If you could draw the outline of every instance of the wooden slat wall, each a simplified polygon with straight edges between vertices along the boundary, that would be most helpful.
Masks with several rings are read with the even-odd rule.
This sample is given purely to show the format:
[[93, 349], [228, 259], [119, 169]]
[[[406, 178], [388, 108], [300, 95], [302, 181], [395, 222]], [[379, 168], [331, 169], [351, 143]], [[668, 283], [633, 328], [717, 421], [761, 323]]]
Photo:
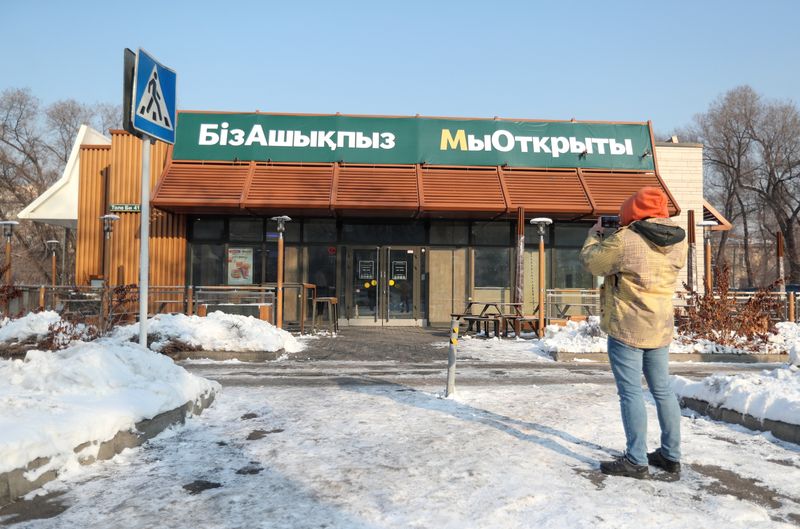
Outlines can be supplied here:
[[111, 146], [97, 146], [87, 145], [81, 147], [79, 170], [80, 177], [79, 194], [79, 211], [76, 238], [76, 283], [82, 285], [89, 284], [90, 275], [100, 275], [102, 270], [103, 233], [102, 224], [99, 218], [105, 212], [105, 179], [110, 172]]
[[[123, 131], [112, 131], [112, 146], [107, 152], [108, 179], [107, 202], [102, 200], [104, 192], [98, 188], [88, 166], [85, 179], [83, 149], [81, 153], [81, 181], [80, 186], [78, 246], [86, 249], [87, 257], [92, 254], [95, 261], [84, 259], [78, 261], [76, 275], [79, 284], [87, 284], [89, 274], [99, 274], [102, 267], [102, 224], [98, 217], [105, 213], [106, 204], [138, 204], [140, 200], [141, 152], [141, 140]], [[186, 224], [184, 216], [151, 209], [150, 244], [151, 267], [150, 272], [150, 284], [168, 286], [183, 285], [185, 281]], [[115, 223], [109, 249], [110, 255], [110, 268], [109, 273], [111, 284], [138, 283], [140, 213], [123, 213], [117, 213], [121, 219]], [[157, 141], [151, 148], [151, 192], [162, 173], [167, 159], [168, 145]], [[88, 228], [80, 231], [81, 223]]]

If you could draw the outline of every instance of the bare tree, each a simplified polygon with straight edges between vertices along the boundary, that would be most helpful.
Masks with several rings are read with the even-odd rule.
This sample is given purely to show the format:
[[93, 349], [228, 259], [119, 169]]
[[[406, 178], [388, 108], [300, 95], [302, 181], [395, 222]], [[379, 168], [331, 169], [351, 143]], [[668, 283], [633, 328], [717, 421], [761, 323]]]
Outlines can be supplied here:
[[[8, 89], [0, 94], [0, 218], [10, 219], [53, 184], [62, 172], [81, 124], [88, 124], [102, 130], [114, 125], [112, 116], [120, 114], [117, 107], [106, 105], [88, 106], [73, 100], [58, 101], [44, 108], [39, 100], [27, 89]], [[48, 254], [44, 242], [49, 239], [60, 239], [61, 228], [36, 222], [32, 223], [24, 222], [15, 233], [14, 258], [16, 263], [13, 269], [16, 282], [50, 282], [50, 269], [47, 259]], [[70, 254], [74, 248], [74, 236], [65, 241]], [[68, 264], [72, 259], [71, 254], [67, 262], [62, 264], [64, 271], [72, 270]]]
[[797, 235], [800, 224], [800, 111], [794, 103], [774, 101], [764, 104], [758, 113], [753, 116], [749, 126], [749, 132], [753, 140], [759, 163], [751, 176], [743, 181], [743, 188], [758, 197], [762, 207], [770, 211], [785, 239], [790, 281], [800, 283], [800, 240]]
[[[790, 275], [793, 281], [800, 281], [800, 242], [797, 238], [798, 220], [800, 216], [800, 176], [797, 171], [800, 160], [800, 119], [796, 105], [790, 102], [766, 101], [749, 86], [740, 86], [729, 91], [714, 101], [706, 112], [695, 116], [693, 124], [683, 133], [704, 144], [705, 182], [706, 194], [729, 220], [734, 221], [743, 242], [747, 280], [750, 285], [756, 284], [756, 274], [752, 267], [751, 244], [760, 235], [761, 243], [767, 244], [772, 238], [764, 238], [763, 232], [774, 232], [776, 227], [782, 232], [786, 241]], [[717, 262], [725, 261], [725, 246], [731, 234], [723, 231], [717, 251]], [[769, 220], [775, 223], [775, 227], [765, 230], [763, 222]]]

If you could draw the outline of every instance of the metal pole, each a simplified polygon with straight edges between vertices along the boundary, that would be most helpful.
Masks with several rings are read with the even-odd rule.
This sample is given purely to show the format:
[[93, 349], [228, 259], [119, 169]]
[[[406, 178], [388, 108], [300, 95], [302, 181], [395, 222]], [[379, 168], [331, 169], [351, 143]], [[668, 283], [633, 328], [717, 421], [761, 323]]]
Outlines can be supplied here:
[[544, 237], [541, 226], [540, 229], [539, 252], [539, 314], [538, 335], [540, 338], [544, 335], [545, 313], [545, 300], [546, 296], [545, 277], [545, 256]]
[[793, 322], [795, 321], [796, 298], [794, 292], [790, 292], [788, 300], [788, 321]]
[[139, 286], [139, 319], [140, 325], [139, 340], [140, 346], [147, 347], [148, 288], [149, 284], [149, 237], [150, 203], [150, 169], [151, 139], [145, 134], [142, 139], [142, 162], [141, 185], [140, 224], [140, 254], [139, 273], [140, 277]]
[[52, 280], [52, 285], [55, 290], [57, 283], [57, 270], [56, 255], [56, 251], [53, 247], [51, 258]]
[[283, 285], [284, 253], [284, 241], [283, 232], [279, 231], [278, 237], [277, 276], [277, 295], [276, 318], [276, 324], [277, 328], [282, 328], [283, 308]]
[[448, 355], [448, 367], [447, 384], [445, 396], [448, 397], [455, 393], [455, 381], [456, 359], [459, 327], [457, 319], [452, 319], [451, 324], [450, 343]]
[[778, 268], [778, 280], [779, 292], [784, 293], [786, 292], [785, 281], [784, 254], [784, 241], [782, 232], [777, 232], [777, 246]]
[[694, 210], [688, 210], [688, 241], [687, 272], [687, 282], [688, 290], [691, 292], [695, 291], [696, 287], [696, 244], [695, 227]]
[[11, 284], [11, 276], [12, 278], [11, 269], [12, 262], [11, 243], [11, 236], [7, 236], [6, 239], [5, 252], [6, 262], [6, 266], [5, 283], [9, 285]]
[[514, 302], [519, 303], [523, 303], [524, 299], [524, 238], [525, 230], [524, 207], [518, 207], [517, 230], [517, 250], [516, 254], [515, 285], [515, 291]]
[[710, 237], [707, 232], [707, 228], [704, 229], [705, 235], [705, 247], [704, 251], [705, 269], [705, 281], [707, 292], [713, 293], [713, 278], [712, 274], [711, 253], [711, 244]]

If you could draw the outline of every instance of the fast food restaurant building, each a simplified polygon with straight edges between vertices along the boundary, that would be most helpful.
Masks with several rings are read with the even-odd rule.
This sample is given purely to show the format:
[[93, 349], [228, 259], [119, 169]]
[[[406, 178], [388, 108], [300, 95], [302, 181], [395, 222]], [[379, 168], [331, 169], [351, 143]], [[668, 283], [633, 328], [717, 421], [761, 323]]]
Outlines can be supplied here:
[[[424, 325], [444, 323], [469, 300], [511, 301], [515, 292], [519, 225], [524, 226], [523, 288], [524, 313], [534, 313], [538, 288], [538, 233], [527, 219], [544, 216], [554, 219], [546, 234], [546, 289], [592, 288], [596, 281], [581, 268], [577, 256], [589, 227], [599, 215], [614, 215], [625, 198], [645, 185], [662, 188], [668, 195], [670, 212], [686, 226], [687, 214], [719, 216], [702, 197], [702, 146], [694, 144], [655, 143], [650, 123], [633, 123], [246, 113], [182, 112], [179, 116], [174, 147], [156, 142], [151, 151], [150, 281], [152, 286], [250, 286], [277, 281], [277, 231], [273, 216], [290, 215], [285, 234], [285, 281], [315, 283], [318, 296], [337, 296], [342, 325]], [[75, 224], [77, 229], [76, 282], [81, 285], [103, 276], [111, 284], [137, 283], [141, 141], [123, 131], [112, 131], [110, 140], [86, 133], [77, 140], [75, 165], [19, 217], [40, 220], [56, 200], [70, 170], [78, 179]], [[105, 241], [100, 216], [111, 211], [120, 216], [110, 239]], [[702, 243], [696, 261], [703, 266]], [[291, 296], [285, 311], [293, 310]]]

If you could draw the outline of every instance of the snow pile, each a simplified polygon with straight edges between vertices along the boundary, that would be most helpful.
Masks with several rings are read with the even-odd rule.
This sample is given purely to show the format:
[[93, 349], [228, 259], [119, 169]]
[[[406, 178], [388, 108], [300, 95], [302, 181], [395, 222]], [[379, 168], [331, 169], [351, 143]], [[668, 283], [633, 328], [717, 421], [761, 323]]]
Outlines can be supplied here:
[[800, 325], [794, 322], [782, 322], [775, 325], [778, 330], [778, 335], [771, 335], [769, 341], [783, 351], [789, 354], [790, 359], [790, 363], [796, 366], [800, 366]]
[[607, 352], [607, 335], [599, 329], [600, 317], [591, 315], [587, 320], [577, 322], [569, 321], [563, 326], [555, 324], [546, 326], [544, 337], [539, 341], [538, 348], [547, 353], [561, 352], [582, 353]]
[[29, 313], [22, 318], [14, 319], [5, 318], [0, 325], [0, 343], [19, 343], [34, 339], [38, 341], [42, 339], [48, 334], [50, 326], [61, 321], [59, 314], [53, 311], [44, 311], [36, 313]]
[[682, 398], [692, 398], [708, 402], [713, 405], [753, 416], [761, 420], [768, 419], [800, 425], [800, 369], [792, 364], [773, 370], [766, 370], [756, 374], [712, 375], [700, 381], [692, 381], [680, 376], [673, 376], [673, 390]]
[[[274, 352], [282, 349], [289, 353], [300, 352], [304, 346], [288, 332], [278, 328], [267, 322], [248, 316], [226, 314], [216, 310], [205, 317], [167, 314], [158, 315], [148, 320], [148, 335], [156, 335], [156, 340], [149, 347], [158, 352], [171, 342], [181, 342], [200, 349], [210, 351], [265, 351]], [[117, 328], [113, 334], [113, 338], [121, 340], [131, 340], [139, 335], [139, 323]]]
[[[778, 333], [769, 335], [768, 340], [753, 348], [753, 343], [742, 337], [742, 347], [726, 346], [707, 340], [694, 338], [676, 333], [670, 347], [670, 353], [735, 354], [769, 354], [788, 353], [792, 364], [800, 365], [800, 324], [789, 322], [783, 322], [776, 325]], [[575, 322], [569, 321], [563, 326], [555, 324], [546, 326], [544, 336], [535, 347], [546, 353], [560, 352], [579, 353], [607, 353], [607, 336], [599, 327], [599, 316], [591, 316], [585, 321]]]
[[73, 449], [88, 441], [102, 442], [113, 438], [118, 431], [132, 429], [137, 422], [176, 408], [220, 388], [219, 384], [191, 374], [168, 358], [131, 343], [121, 343], [104, 339], [89, 343], [79, 342], [63, 351], [49, 352], [30, 350], [24, 360], [0, 360], [0, 454], [0, 473], [21, 467], [38, 457], [51, 457], [51, 462], [29, 474], [31, 480], [48, 470], [75, 468], [80, 457], [96, 456], [98, 444], [89, 445], [77, 455]]
[[[496, 337], [488, 338], [475, 338], [466, 334], [458, 340], [458, 360], [466, 360], [514, 362], [552, 362], [551, 356], [536, 346], [537, 342], [520, 338], [510, 339], [503, 339]], [[449, 342], [441, 342], [434, 345], [443, 349], [449, 348]]]

